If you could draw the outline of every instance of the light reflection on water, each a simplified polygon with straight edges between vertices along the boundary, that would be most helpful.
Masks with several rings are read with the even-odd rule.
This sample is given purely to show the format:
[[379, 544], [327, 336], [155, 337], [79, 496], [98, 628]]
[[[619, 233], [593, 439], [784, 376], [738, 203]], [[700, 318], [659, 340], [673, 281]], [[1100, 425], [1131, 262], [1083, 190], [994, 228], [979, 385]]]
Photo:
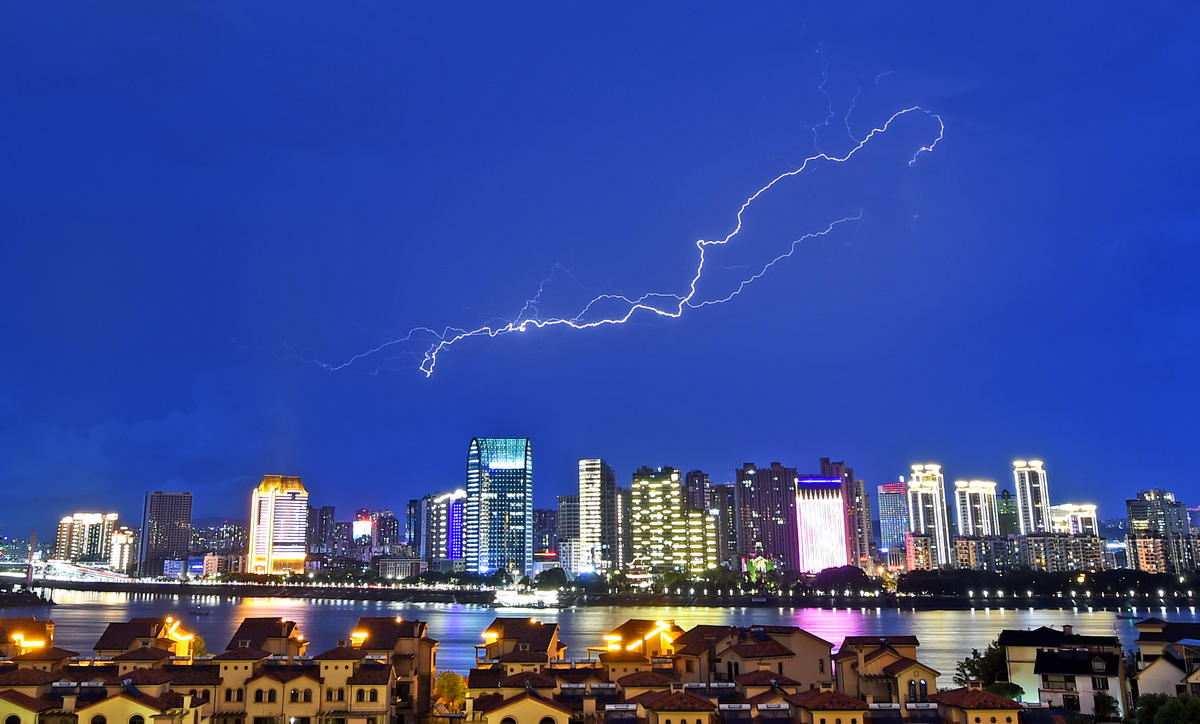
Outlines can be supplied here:
[[[569, 658], [586, 658], [586, 646], [602, 644], [602, 635], [629, 618], [670, 619], [686, 629], [698, 624], [794, 624], [838, 646], [845, 635], [915, 634], [920, 641], [920, 659], [950, 679], [957, 661], [972, 648], [984, 648], [1003, 628], [1073, 625], [1076, 633], [1118, 635], [1126, 648], [1132, 647], [1137, 633], [1131, 620], [1116, 619], [1114, 612], [1078, 610], [982, 609], [959, 611], [919, 611], [888, 609], [734, 608], [680, 607], [585, 607], [559, 610], [497, 609], [488, 606], [274, 598], [225, 598], [213, 596], [150, 596], [142, 594], [60, 591], [51, 592], [58, 606], [38, 609], [24, 608], [0, 609], [0, 616], [36, 615], [52, 618], [56, 622], [55, 645], [88, 654], [108, 623], [133, 617], [176, 615], [204, 638], [211, 653], [222, 651], [243, 617], [277, 616], [297, 621], [313, 655], [348, 637], [360, 616], [400, 616], [428, 621], [431, 636], [439, 641], [438, 668], [467, 672], [482, 631], [496, 616], [531, 617], [560, 623]], [[1171, 620], [1200, 622], [1195, 608], [1140, 610], [1138, 615], [1156, 615]], [[211, 612], [207, 615], [191, 615], [197, 607]]]

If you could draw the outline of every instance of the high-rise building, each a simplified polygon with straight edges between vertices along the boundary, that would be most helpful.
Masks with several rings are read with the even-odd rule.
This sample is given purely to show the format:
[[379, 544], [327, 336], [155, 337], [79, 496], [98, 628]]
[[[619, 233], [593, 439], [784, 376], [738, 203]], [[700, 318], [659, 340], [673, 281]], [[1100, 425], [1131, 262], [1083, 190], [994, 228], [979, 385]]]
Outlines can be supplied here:
[[711, 487], [712, 508], [717, 511], [718, 559], [721, 564], [734, 569], [738, 562], [738, 555], [736, 491], [733, 484], [719, 484]]
[[603, 573], [615, 568], [618, 529], [616, 491], [616, 477], [612, 468], [600, 458], [578, 460], [578, 549], [574, 573]]
[[802, 572], [816, 572], [829, 568], [847, 565], [849, 544], [847, 539], [845, 502], [842, 497], [846, 489], [843, 478], [837, 477], [802, 477], [796, 480], [796, 516], [798, 532], [798, 559], [790, 570]]
[[911, 472], [907, 487], [910, 531], [915, 534], [928, 537], [930, 550], [929, 562], [934, 567], [944, 567], [951, 563], [950, 539], [944, 488], [944, 482], [940, 464], [913, 464], [911, 468]]
[[422, 527], [425, 516], [424, 505], [424, 498], [415, 498], [408, 501], [406, 505], [405, 528], [405, 542], [411, 546], [416, 554], [420, 548], [424, 537]]
[[557, 552], [558, 509], [552, 508], [548, 509], [534, 509], [534, 553]]
[[1200, 530], [1200, 505], [1188, 507], [1187, 512], [1190, 526], [1193, 531]]
[[870, 501], [864, 482], [855, 477], [853, 468], [846, 466], [845, 461], [832, 461], [828, 458], [820, 458], [820, 477], [836, 477], [842, 480], [843, 486], [842, 498], [844, 502], [846, 535], [848, 554], [848, 562], [872, 573], [874, 572], [872, 544], [872, 526]]
[[797, 526], [797, 473], [795, 468], [784, 467], [779, 462], [772, 462], [769, 467], [761, 467], [749, 462], [735, 471], [735, 496], [738, 531], [738, 549], [741, 556], [748, 558], [761, 556], [772, 560], [778, 569], [795, 572], [799, 570], [799, 536]]
[[317, 533], [319, 552], [323, 554], [327, 554], [332, 553], [333, 549], [334, 535], [334, 528], [336, 521], [336, 510], [334, 506], [320, 506], [318, 513], [318, 528]]
[[466, 475], [465, 555], [468, 571], [486, 575], [503, 568], [518, 577], [531, 575], [533, 560], [533, 473], [531, 441], [527, 438], [473, 438], [469, 446]]
[[384, 549], [389, 549], [400, 545], [401, 541], [400, 521], [391, 510], [376, 511], [374, 518], [374, 523], [377, 545]]
[[132, 572], [136, 561], [137, 534], [127, 526], [121, 526], [112, 533], [111, 539], [109, 563], [110, 567], [113, 571], [125, 574]]
[[425, 506], [426, 518], [421, 527], [425, 531], [426, 539], [423, 548], [426, 560], [432, 569], [449, 572], [453, 570], [456, 562], [462, 561], [464, 557], [464, 517], [467, 494], [465, 490], [460, 489], [436, 495], [428, 496]]
[[904, 481], [877, 485], [877, 497], [879, 512], [881, 547], [889, 551], [905, 549], [905, 536], [909, 529], [907, 486]]
[[109, 562], [111, 551], [112, 536], [116, 529], [118, 515], [114, 513], [95, 513], [79, 512], [62, 518], [59, 522], [55, 553], [57, 559], [75, 562]]
[[1017, 568], [1022, 564], [1017, 539], [997, 536], [958, 537], [954, 542], [956, 557], [955, 568], [992, 572], [997, 573]]
[[1160, 489], [1151, 489], [1139, 492], [1136, 498], [1127, 500], [1129, 532], [1127, 543], [1131, 563], [1140, 570], [1172, 574], [1192, 572], [1197, 566], [1196, 547], [1185, 505], [1176, 500], [1173, 493]]
[[616, 504], [617, 536], [618, 546], [615, 558], [615, 566], [617, 570], [625, 570], [630, 564], [632, 553], [632, 527], [631, 523], [632, 505], [631, 489], [618, 487], [615, 494]]
[[579, 573], [580, 563], [579, 524], [579, 494], [574, 494], [557, 496], [557, 518], [558, 522], [557, 539], [557, 549], [560, 566], [570, 573]]
[[1019, 535], [1050, 532], [1049, 499], [1046, 472], [1042, 460], [1014, 460], [1013, 471], [1016, 495]]
[[997, 498], [997, 507], [999, 526], [999, 535], [1006, 537], [1020, 535], [1020, 530], [1016, 500], [1006, 488]]
[[709, 511], [691, 510], [684, 504], [683, 483], [678, 469], [667, 467], [654, 469], [643, 467], [634, 472], [631, 493], [630, 525], [632, 533], [632, 545], [630, 567], [639, 571], [683, 570], [697, 575], [718, 565], [717, 544], [717, 516]]
[[1081, 571], [1099, 571], [1104, 569], [1104, 558], [1105, 548], [1103, 539], [1093, 535], [1077, 535], [1048, 533], [1031, 535], [1018, 539], [1021, 561], [1024, 566], [1033, 570], [1054, 573]]
[[701, 470], [692, 470], [685, 475], [685, 502], [688, 507], [695, 510], [706, 510], [712, 507], [711, 484], [709, 475]]
[[193, 495], [189, 492], [154, 491], [146, 493], [140, 535], [138, 575], [144, 577], [156, 577], [164, 574], [163, 564], [166, 560], [186, 560], [190, 549], [192, 530], [191, 516]]
[[1093, 504], [1081, 504], [1065, 503], [1051, 506], [1050, 510], [1051, 522], [1051, 532], [1056, 533], [1063, 533], [1073, 535], [1084, 535], [1099, 536], [1099, 527], [1097, 515], [1097, 506]]
[[257, 574], [302, 573], [305, 567], [308, 494], [299, 476], [266, 475], [252, 493], [250, 508], [250, 521], [247, 572]]
[[959, 480], [954, 483], [955, 491], [957, 534], [961, 536], [999, 536], [999, 520], [997, 504], [996, 485], [995, 481], [977, 480]]

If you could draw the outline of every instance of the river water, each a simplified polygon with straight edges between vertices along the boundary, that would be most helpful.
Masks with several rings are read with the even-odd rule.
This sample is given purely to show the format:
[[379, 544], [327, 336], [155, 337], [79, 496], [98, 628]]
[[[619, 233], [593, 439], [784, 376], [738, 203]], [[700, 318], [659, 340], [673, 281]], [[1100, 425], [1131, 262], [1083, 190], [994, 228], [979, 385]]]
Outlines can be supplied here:
[[[301, 631], [311, 643], [309, 653], [316, 654], [347, 638], [360, 616], [396, 616], [427, 621], [431, 636], [439, 641], [437, 668], [465, 673], [473, 663], [474, 645], [481, 642], [480, 634], [496, 616], [531, 617], [559, 623], [568, 658], [586, 658], [588, 646], [603, 645], [602, 635], [629, 618], [670, 619], [685, 629], [697, 624], [789, 624], [798, 626], [839, 646], [845, 635], [915, 634], [920, 641], [919, 658], [950, 680], [957, 661], [973, 648], [983, 649], [1002, 629], [1073, 625], [1076, 633], [1117, 635], [1127, 649], [1133, 646], [1137, 633], [1132, 620], [1119, 619], [1110, 611], [1023, 609], [983, 609], [948, 611], [917, 611], [893, 609], [740, 608], [676, 607], [582, 607], [537, 610], [451, 604], [419, 604], [369, 601], [171, 596], [49, 590], [58, 605], [52, 607], [0, 609], [0, 616], [49, 616], [56, 624], [55, 645], [88, 654], [108, 623], [138, 616], [175, 616], [204, 639], [211, 654], [224, 650], [239, 622], [246, 617], [278, 616], [298, 622]], [[1139, 616], [1155, 615], [1173, 621], [1200, 621], [1196, 608], [1138, 610]], [[208, 615], [192, 615], [197, 608], [208, 611]]]

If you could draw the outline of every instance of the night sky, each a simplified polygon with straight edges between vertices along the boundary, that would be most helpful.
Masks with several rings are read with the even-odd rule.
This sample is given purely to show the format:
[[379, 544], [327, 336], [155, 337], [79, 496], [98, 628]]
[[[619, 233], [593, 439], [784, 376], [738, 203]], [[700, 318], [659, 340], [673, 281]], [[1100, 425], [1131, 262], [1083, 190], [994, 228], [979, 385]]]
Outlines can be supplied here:
[[[1197, 385], [1200, 65], [1194, 4], [906, 8], [905, 4], [636, 4], [162, 3], [7, 3], [0, 26], [4, 190], [0, 197], [0, 492], [0, 533], [23, 535], [77, 509], [115, 509], [135, 523], [146, 489], [194, 490], [196, 516], [247, 516], [249, 490], [265, 472], [303, 476], [315, 505], [401, 509], [408, 498], [462, 484], [471, 436], [531, 436], [539, 507], [573, 488], [578, 457], [607, 457], [625, 485], [638, 464], [702, 468], [723, 483], [743, 461], [776, 461], [814, 472], [820, 455], [847, 460], [872, 489], [923, 461], [941, 461], [948, 479], [990, 477], [1010, 488], [1013, 457], [1044, 458], [1053, 501], [1099, 502], [1102, 517], [1124, 516], [1123, 499], [1144, 487], [1163, 486], [1198, 504]], [[539, 307], [544, 314], [571, 314], [596, 293], [684, 292], [695, 265], [695, 240], [724, 237], [748, 194], [818, 149], [838, 156], [893, 112], [915, 104], [942, 115], [945, 139], [910, 167], [906, 161], [937, 130], [928, 117], [906, 117], [846, 165], [818, 164], [747, 211], [744, 244], [720, 250], [703, 282], [713, 294], [796, 239], [846, 215], [863, 216], [799, 247], [731, 303], [584, 332], [558, 329], [462, 342], [443, 353], [430, 379], [417, 370], [421, 346], [403, 343], [337, 371], [324, 369], [418, 327], [472, 326], [516, 313], [555, 268]]]

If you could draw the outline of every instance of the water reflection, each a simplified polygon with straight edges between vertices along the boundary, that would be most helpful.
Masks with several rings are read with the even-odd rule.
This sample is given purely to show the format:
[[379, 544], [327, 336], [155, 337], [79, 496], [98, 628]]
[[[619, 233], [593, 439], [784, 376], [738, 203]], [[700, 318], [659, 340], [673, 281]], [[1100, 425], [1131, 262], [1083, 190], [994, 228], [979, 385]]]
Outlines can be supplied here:
[[[56, 623], [56, 645], [88, 654], [108, 623], [136, 616], [177, 616], [204, 639], [211, 653], [223, 650], [243, 617], [278, 616], [297, 621], [316, 654], [348, 636], [360, 616], [400, 616], [428, 621], [432, 637], [439, 639], [438, 668], [464, 672], [470, 668], [480, 634], [495, 616], [528, 616], [561, 623], [569, 658], [585, 658], [587, 646], [600, 644], [603, 634], [629, 618], [672, 619], [685, 629], [698, 624], [794, 624], [837, 645], [848, 635], [914, 634], [920, 639], [921, 660], [950, 677], [958, 660], [972, 648], [984, 648], [1003, 628], [1073, 625], [1076, 633], [1117, 635], [1128, 649], [1138, 635], [1131, 620], [1117, 619], [1112, 612], [1083, 610], [987, 609], [956, 611], [918, 611], [872, 608], [850, 609], [658, 607], [595, 607], [554, 610], [507, 609], [473, 605], [396, 603], [392, 602], [266, 598], [227, 598], [215, 596], [151, 596], [144, 594], [53, 591], [57, 606], [40, 609], [19, 608], [0, 611], [3, 616], [31, 615], [50, 616]], [[1195, 608], [1142, 610], [1137, 613], [1184, 621], [1200, 621]], [[197, 609], [208, 611], [207, 615], [192, 614]]]

